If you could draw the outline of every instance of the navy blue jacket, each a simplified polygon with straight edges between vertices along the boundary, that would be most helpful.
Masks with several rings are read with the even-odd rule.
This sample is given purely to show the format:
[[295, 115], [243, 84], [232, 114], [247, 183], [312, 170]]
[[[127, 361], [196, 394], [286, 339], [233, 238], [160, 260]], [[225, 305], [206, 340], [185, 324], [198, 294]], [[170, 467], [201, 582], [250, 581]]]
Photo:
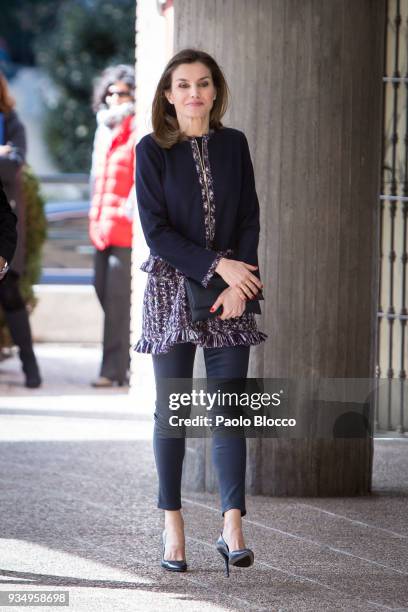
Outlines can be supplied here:
[[201, 192], [190, 141], [179, 142], [168, 149], [161, 148], [150, 134], [145, 135], [136, 146], [136, 194], [142, 228], [151, 253], [162, 258], [188, 277], [202, 282], [216, 257], [216, 251], [234, 250], [233, 258], [258, 266], [257, 252], [259, 237], [259, 204], [255, 186], [253, 167], [246, 137], [240, 130], [224, 127], [211, 133], [208, 142], [208, 154], [215, 196], [216, 226], [213, 250], [206, 249], [204, 217]]

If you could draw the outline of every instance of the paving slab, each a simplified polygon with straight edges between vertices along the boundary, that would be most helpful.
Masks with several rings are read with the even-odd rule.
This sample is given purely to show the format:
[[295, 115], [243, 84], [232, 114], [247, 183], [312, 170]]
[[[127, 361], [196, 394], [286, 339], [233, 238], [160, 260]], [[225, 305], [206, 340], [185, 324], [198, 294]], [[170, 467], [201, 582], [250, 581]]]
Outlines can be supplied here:
[[0, 591], [23, 590], [70, 591], [70, 610], [77, 612], [104, 612], [180, 610], [196, 611], [269, 610], [278, 612], [408, 610], [408, 439], [375, 439], [373, 495], [350, 498], [279, 498], [247, 495], [247, 516], [243, 519], [246, 541], [255, 553], [255, 565], [249, 569], [231, 568], [230, 580], [224, 576], [223, 562], [214, 546], [221, 524], [218, 494], [183, 492], [182, 501], [186, 530], [188, 572], [174, 575], [160, 568], [162, 512], [156, 508], [157, 480], [152, 449], [152, 388], [139, 388], [136, 394], [123, 389], [95, 390], [88, 384], [96, 374], [100, 356], [98, 346], [38, 344], [36, 348], [45, 380], [44, 388], [35, 391], [22, 388], [18, 360], [14, 357], [0, 363], [0, 484], [1, 488]]

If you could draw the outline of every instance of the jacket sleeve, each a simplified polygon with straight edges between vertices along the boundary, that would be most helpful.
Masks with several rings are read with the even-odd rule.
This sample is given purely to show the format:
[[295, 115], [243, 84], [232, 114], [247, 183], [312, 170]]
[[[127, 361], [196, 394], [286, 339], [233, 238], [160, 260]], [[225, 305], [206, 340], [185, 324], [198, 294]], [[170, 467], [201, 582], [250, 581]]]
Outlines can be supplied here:
[[0, 156], [0, 175], [3, 181], [6, 183], [12, 182], [16, 177], [18, 171], [25, 161], [26, 151], [26, 140], [25, 129], [23, 125], [15, 115], [10, 121], [12, 122], [7, 135], [7, 143], [11, 144], [12, 148], [12, 151], [6, 155]]
[[148, 245], [152, 252], [161, 257], [182, 273], [206, 286], [211, 278], [221, 257], [218, 253], [205, 248], [184, 237], [172, 227], [169, 220], [162, 182], [162, 165], [160, 148], [150, 136], [145, 136], [136, 147], [136, 193], [141, 225]]
[[247, 140], [243, 133], [241, 169], [242, 175], [242, 182], [239, 206], [238, 210], [237, 231], [238, 238], [237, 243], [237, 251], [234, 258], [253, 265], [258, 265], [258, 261], [257, 252], [259, 240], [260, 227], [259, 218], [260, 214], [259, 209], [259, 203], [256, 191], [255, 184], [254, 172]]
[[17, 218], [10, 206], [0, 181], [0, 255], [9, 263], [10, 263], [15, 251], [17, 240], [17, 235], [16, 228]]

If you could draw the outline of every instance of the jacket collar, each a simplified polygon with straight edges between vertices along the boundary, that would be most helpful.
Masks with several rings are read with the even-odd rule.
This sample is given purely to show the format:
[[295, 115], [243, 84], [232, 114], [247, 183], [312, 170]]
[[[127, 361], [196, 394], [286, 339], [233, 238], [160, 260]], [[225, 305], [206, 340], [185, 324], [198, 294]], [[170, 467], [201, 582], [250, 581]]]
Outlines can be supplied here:
[[[202, 135], [205, 140], [209, 140], [211, 138], [215, 131], [213, 128], [210, 128], [209, 132]], [[189, 136], [187, 137], [189, 141], [193, 141], [196, 137], [197, 136]]]

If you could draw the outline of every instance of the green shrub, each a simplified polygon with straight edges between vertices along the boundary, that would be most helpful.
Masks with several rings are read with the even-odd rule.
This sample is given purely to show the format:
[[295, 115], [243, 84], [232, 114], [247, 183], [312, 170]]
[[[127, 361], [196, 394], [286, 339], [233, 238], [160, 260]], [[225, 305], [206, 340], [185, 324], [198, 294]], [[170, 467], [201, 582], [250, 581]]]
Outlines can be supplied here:
[[26, 240], [25, 269], [20, 281], [21, 289], [24, 299], [29, 306], [35, 306], [35, 300], [32, 286], [39, 281], [41, 274], [41, 262], [42, 248], [47, 236], [47, 224], [44, 207], [44, 200], [41, 194], [38, 180], [29, 166], [25, 166], [22, 173], [23, 191], [23, 196], [26, 203]]
[[53, 159], [62, 172], [88, 172], [91, 165], [92, 144], [96, 125], [94, 114], [91, 107], [94, 80], [108, 65], [123, 64], [135, 64], [135, 0], [69, 0], [60, 5], [55, 26], [51, 31], [45, 32], [35, 40], [36, 63], [45, 71], [57, 89], [57, 97], [48, 99], [44, 125], [46, 142]]

